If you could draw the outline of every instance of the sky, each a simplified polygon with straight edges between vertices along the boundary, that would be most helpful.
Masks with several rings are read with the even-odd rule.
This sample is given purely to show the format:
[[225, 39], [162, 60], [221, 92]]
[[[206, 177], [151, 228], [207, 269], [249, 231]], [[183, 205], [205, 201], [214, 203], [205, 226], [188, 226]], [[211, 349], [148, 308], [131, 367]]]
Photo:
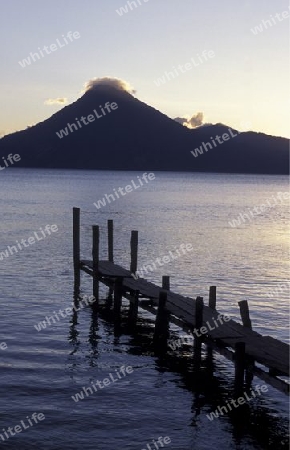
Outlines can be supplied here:
[[[192, 117], [202, 112], [203, 123], [222, 123], [242, 131], [249, 129], [277, 136], [290, 137], [289, 120], [289, 3], [285, 0], [204, 0], [199, 2], [191, 0], [134, 0], [137, 7], [124, 0], [51, 0], [47, 3], [36, 0], [10, 0], [1, 2], [0, 31], [1, 48], [0, 97], [0, 136], [25, 128], [46, 119], [64, 106], [80, 97], [84, 84], [94, 77], [117, 77], [129, 83], [136, 91], [137, 98], [171, 117]], [[38, 52], [40, 59], [36, 57], [27, 64], [22, 61], [32, 53]], [[49, 47], [55, 43], [54, 50], [47, 54], [43, 46]], [[67, 38], [68, 32], [76, 33], [77, 38]], [[120, 8], [127, 5], [128, 11], [121, 15]], [[251, 31], [257, 26], [261, 27], [255, 32]], [[157, 83], [158, 78], [163, 78], [163, 82]]]

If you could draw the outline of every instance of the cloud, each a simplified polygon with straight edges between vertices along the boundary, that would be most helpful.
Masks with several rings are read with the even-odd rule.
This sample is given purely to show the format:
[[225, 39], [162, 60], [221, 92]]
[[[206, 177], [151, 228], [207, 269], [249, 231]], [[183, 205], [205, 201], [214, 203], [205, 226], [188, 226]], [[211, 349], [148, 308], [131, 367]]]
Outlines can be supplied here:
[[202, 112], [198, 112], [198, 113], [189, 118], [190, 117], [178, 117], [174, 118], [174, 120], [183, 125], [186, 126], [191, 129], [198, 127], [202, 125], [203, 125], [203, 121], [204, 115]]
[[189, 120], [190, 127], [193, 128], [200, 126], [203, 124], [203, 114], [202, 112], [198, 112], [197, 114], [192, 116]]
[[52, 98], [45, 100], [44, 104], [47, 105], [63, 104], [67, 103], [68, 99], [66, 98], [59, 98], [51, 99]]
[[124, 80], [112, 77], [103, 77], [99, 78], [95, 78], [91, 79], [85, 83], [84, 88], [84, 92], [86, 92], [93, 89], [98, 86], [102, 86], [111, 87], [128, 92], [132, 94], [136, 94], [136, 91], [129, 83]]

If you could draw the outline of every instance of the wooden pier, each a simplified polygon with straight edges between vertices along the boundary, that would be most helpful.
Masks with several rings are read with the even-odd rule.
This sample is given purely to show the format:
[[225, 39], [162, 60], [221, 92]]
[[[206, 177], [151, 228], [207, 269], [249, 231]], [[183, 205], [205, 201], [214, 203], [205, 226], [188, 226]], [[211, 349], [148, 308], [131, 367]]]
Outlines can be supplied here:
[[[156, 316], [154, 334], [154, 341], [160, 350], [166, 351], [169, 334], [169, 321], [186, 331], [194, 333], [194, 350], [195, 354], [201, 351], [202, 342], [223, 355], [235, 363], [235, 384], [237, 395], [243, 390], [245, 375], [251, 378], [255, 375], [270, 385], [284, 393], [289, 394], [289, 380], [281, 379], [289, 376], [289, 345], [269, 336], [263, 336], [252, 329], [247, 300], [239, 302], [240, 311], [243, 325], [231, 320], [226, 321], [224, 316], [216, 311], [216, 286], [210, 286], [208, 305], [205, 305], [202, 297], [190, 298], [175, 293], [170, 290], [170, 281], [168, 276], [162, 276], [162, 286], [158, 286], [142, 278], [133, 277], [137, 270], [138, 240], [138, 231], [131, 231], [131, 252], [130, 271], [114, 263], [114, 234], [113, 221], [109, 219], [107, 224], [108, 246], [108, 260], [99, 260], [99, 228], [96, 224], [92, 226], [92, 260], [84, 260], [80, 259], [80, 208], [73, 208], [73, 248], [75, 287], [75, 292], [79, 293], [80, 281], [80, 272], [83, 271], [93, 277], [93, 292], [96, 308], [99, 304], [99, 283], [103, 283], [110, 288], [113, 294], [113, 309], [115, 320], [120, 320], [122, 304], [122, 298], [129, 300], [129, 309], [128, 320], [133, 327], [137, 321], [139, 308], [149, 311]], [[208, 324], [215, 322], [218, 326], [208, 328]]]

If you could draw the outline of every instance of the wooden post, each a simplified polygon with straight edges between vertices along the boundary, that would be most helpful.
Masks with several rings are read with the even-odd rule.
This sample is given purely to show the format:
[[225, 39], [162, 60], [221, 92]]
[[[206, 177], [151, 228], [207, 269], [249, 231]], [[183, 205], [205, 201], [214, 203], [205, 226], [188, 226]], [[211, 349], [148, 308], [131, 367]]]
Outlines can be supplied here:
[[137, 266], [138, 250], [138, 231], [131, 231], [131, 236], [130, 245], [131, 255], [130, 272], [133, 274], [135, 274], [137, 270]]
[[111, 310], [113, 303], [113, 297], [114, 289], [111, 287], [109, 287], [106, 299], [106, 305], [105, 307], [107, 312]]
[[252, 326], [249, 313], [249, 309], [247, 300], [243, 300], [238, 302], [240, 310], [240, 313], [243, 325], [245, 327], [252, 329]]
[[114, 259], [113, 254], [113, 220], [108, 220], [107, 224], [108, 232], [108, 260], [111, 262], [113, 262]]
[[209, 293], [209, 307], [215, 310], [216, 308], [216, 286], [210, 286]]
[[93, 294], [96, 300], [96, 306], [98, 305], [99, 295], [99, 284], [98, 275], [99, 255], [99, 226], [95, 225], [92, 227], [93, 235], [93, 245], [92, 249], [93, 263]]
[[133, 328], [136, 326], [138, 315], [139, 294], [139, 290], [136, 290], [135, 293], [134, 297], [131, 301], [130, 299], [129, 311], [128, 316], [129, 326]]
[[[238, 302], [240, 310], [241, 319], [242, 319], [243, 326], [247, 328], [252, 329], [252, 326], [250, 318], [248, 303], [246, 300], [241, 300], [243, 301]], [[245, 380], [247, 387], [250, 387], [252, 383], [254, 376], [255, 361], [252, 357], [248, 357], [247, 361], [247, 365], [245, 369]]]
[[73, 253], [74, 275], [74, 290], [77, 291], [79, 290], [80, 282], [80, 208], [73, 207]]
[[[202, 337], [195, 336], [194, 343], [194, 360], [193, 360], [195, 371], [199, 371], [201, 362]], [[202, 326], [203, 322], [203, 297], [197, 297], [195, 303], [195, 328], [199, 330]]]
[[162, 351], [166, 350], [167, 346], [167, 342], [169, 334], [169, 317], [168, 313], [166, 309], [167, 296], [167, 292], [163, 290], [160, 290], [159, 295], [159, 301], [155, 324], [154, 335], [153, 342], [157, 350], [161, 350]]
[[79, 311], [79, 293], [77, 293], [75, 292], [73, 296], [73, 306], [74, 306], [73, 310], [73, 314], [77, 314], [77, 311]]
[[70, 342], [74, 347], [74, 351], [76, 352], [79, 344], [78, 335], [79, 334], [76, 328], [78, 321], [77, 322], [79, 307], [79, 293], [75, 292], [73, 298], [73, 305], [74, 305], [69, 332], [69, 336]]
[[121, 277], [117, 277], [115, 281], [114, 288], [114, 320], [119, 322], [121, 314], [122, 298], [122, 294], [123, 280]]
[[235, 345], [235, 393], [238, 397], [243, 391], [244, 380], [245, 366], [245, 343], [243, 342], [237, 342]]
[[169, 291], [170, 289], [170, 277], [168, 276], [163, 276], [162, 279], [162, 289], [165, 290]]
[[203, 321], [203, 297], [198, 297], [196, 298], [195, 307], [195, 325], [197, 329], [200, 329], [202, 327]]

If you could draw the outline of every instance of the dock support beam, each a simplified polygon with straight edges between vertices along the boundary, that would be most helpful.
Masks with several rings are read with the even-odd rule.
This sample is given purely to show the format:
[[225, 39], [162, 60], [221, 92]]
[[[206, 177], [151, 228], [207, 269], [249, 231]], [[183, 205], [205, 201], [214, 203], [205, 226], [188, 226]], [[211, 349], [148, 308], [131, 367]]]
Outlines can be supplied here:
[[114, 286], [114, 321], [118, 323], [119, 321], [120, 323], [121, 314], [122, 298], [123, 280], [121, 277], [117, 277], [119, 278], [116, 278]]
[[165, 290], [169, 291], [170, 289], [170, 277], [168, 276], [163, 276], [162, 279], [162, 289]]
[[93, 265], [93, 294], [96, 300], [96, 306], [98, 306], [99, 298], [99, 282], [98, 275], [99, 253], [99, 226], [95, 225], [92, 227], [93, 237], [93, 245], [92, 249]]
[[74, 292], [79, 292], [80, 282], [80, 208], [73, 207], [73, 253], [74, 275]]
[[113, 232], [113, 220], [108, 220], [107, 222], [108, 240], [108, 258], [109, 262], [113, 262], [114, 261], [113, 248], [114, 233]]
[[[252, 325], [250, 317], [249, 309], [247, 300], [243, 300], [238, 302], [238, 303], [240, 309], [240, 313], [242, 321], [244, 327], [251, 329], [252, 329]], [[247, 365], [245, 371], [245, 379], [246, 385], [247, 387], [251, 387], [254, 376], [255, 360], [249, 357], [247, 363]]]
[[138, 231], [133, 231], [135, 230], [131, 231], [131, 238], [130, 243], [131, 257], [130, 270], [131, 274], [135, 274], [137, 270], [138, 249]]
[[203, 321], [203, 305], [204, 307], [203, 301], [203, 297], [198, 297], [197, 296], [195, 306], [196, 304], [195, 311], [195, 325], [197, 329], [200, 329], [202, 327]]
[[[108, 243], [108, 261], [113, 263], [114, 261], [114, 227], [113, 220], [108, 219], [107, 223], [107, 227]], [[109, 287], [109, 290], [107, 298], [106, 306], [107, 310], [110, 310], [112, 305], [113, 294], [114, 290], [112, 287]]]
[[243, 301], [239, 301], [238, 304], [240, 309], [240, 313], [243, 325], [245, 327], [252, 329], [252, 326], [250, 318], [249, 309], [247, 300], [241, 300]]
[[[203, 301], [203, 297], [197, 297], [195, 303], [195, 327], [198, 331], [202, 327], [203, 321], [203, 309], [204, 305]], [[198, 371], [200, 366], [201, 360], [201, 355], [202, 337], [199, 337], [195, 336], [194, 343], [194, 366]]]
[[154, 335], [153, 341], [155, 347], [158, 352], [161, 351], [161, 352], [166, 351], [167, 347], [167, 342], [169, 335], [169, 315], [166, 309], [167, 296], [167, 292], [163, 290], [160, 290], [159, 295], [159, 300], [158, 309], [156, 317]]
[[129, 327], [134, 328], [136, 325], [138, 317], [138, 313], [139, 297], [139, 290], [136, 290], [134, 296], [134, 297], [130, 302], [128, 316]]
[[216, 286], [210, 286], [209, 293], [209, 304], [208, 306], [213, 309], [216, 310]]
[[235, 384], [234, 388], [236, 396], [240, 396], [243, 391], [244, 382], [245, 366], [246, 366], [245, 359], [245, 343], [243, 342], [237, 342], [235, 345]]

